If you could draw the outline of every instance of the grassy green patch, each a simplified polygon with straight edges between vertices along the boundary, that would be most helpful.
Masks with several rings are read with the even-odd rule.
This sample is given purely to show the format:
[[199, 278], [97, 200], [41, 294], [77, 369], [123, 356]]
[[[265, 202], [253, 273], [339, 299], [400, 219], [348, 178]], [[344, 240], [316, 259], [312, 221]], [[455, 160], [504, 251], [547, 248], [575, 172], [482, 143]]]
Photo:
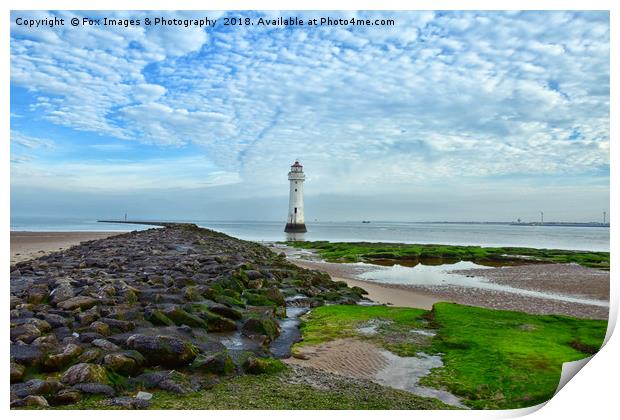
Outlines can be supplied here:
[[[585, 358], [599, 349], [605, 336], [607, 323], [599, 320], [588, 320], [559, 316], [540, 316], [510, 311], [503, 311], [446, 303], [437, 303], [431, 311], [405, 308], [338, 305], [315, 308], [306, 318], [302, 326], [303, 341], [297, 346], [310, 345], [345, 337], [365, 337], [356, 329], [372, 320], [389, 321], [379, 326], [377, 336], [367, 338], [402, 356], [413, 356], [417, 350], [443, 355], [444, 367], [435, 370], [421, 382], [425, 385], [445, 389], [463, 398], [464, 403], [475, 408], [515, 408], [535, 405], [551, 398], [559, 381], [562, 363]], [[431, 327], [438, 334], [426, 343], [414, 341], [408, 330]]]
[[538, 404], [551, 398], [560, 378], [562, 363], [582, 359], [600, 348], [606, 332], [607, 321], [588, 320], [559, 316], [539, 316], [509, 311], [502, 311], [444, 303], [434, 305], [432, 319], [439, 328], [439, 333], [433, 341], [432, 350], [444, 354], [444, 367], [436, 371], [424, 381], [427, 385], [447, 386], [450, 391], [465, 398], [468, 405], [477, 408], [514, 408]]
[[355, 243], [316, 241], [292, 241], [286, 244], [297, 248], [315, 249], [322, 258], [332, 262], [351, 262], [397, 261], [412, 264], [422, 261], [426, 264], [462, 261], [471, 261], [485, 265], [524, 263], [534, 261], [552, 263], [575, 263], [588, 267], [609, 270], [610, 258], [610, 252], [593, 252], [529, 248], [503, 247], [456, 246], [448, 245], [420, 244], [378, 243], [359, 242]]
[[[297, 351], [301, 346], [314, 345], [340, 338], [357, 337], [365, 337], [369, 339], [376, 340], [385, 348], [401, 356], [412, 356], [419, 350], [423, 343], [413, 337], [409, 332], [412, 328], [422, 328], [425, 324], [423, 317], [428, 311], [419, 309], [377, 306], [339, 305], [331, 305], [320, 307], [315, 309], [306, 316], [300, 325], [303, 341], [294, 344], [293, 350]], [[367, 325], [369, 321], [376, 321], [376, 327], [378, 334], [374, 336], [366, 336], [357, 330], [361, 327]], [[410, 338], [405, 341], [401, 338]]]

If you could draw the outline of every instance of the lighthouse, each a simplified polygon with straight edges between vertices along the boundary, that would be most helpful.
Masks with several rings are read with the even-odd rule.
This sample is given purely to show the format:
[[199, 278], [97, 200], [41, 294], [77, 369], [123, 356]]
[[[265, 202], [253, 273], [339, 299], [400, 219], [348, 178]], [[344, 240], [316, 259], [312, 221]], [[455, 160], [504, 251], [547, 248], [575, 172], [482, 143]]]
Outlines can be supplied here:
[[303, 171], [303, 167], [297, 159], [291, 167], [288, 177], [290, 183], [289, 206], [287, 223], [285, 228], [285, 232], [292, 233], [302, 233], [307, 232], [304, 219], [303, 196], [303, 185], [305, 178]]

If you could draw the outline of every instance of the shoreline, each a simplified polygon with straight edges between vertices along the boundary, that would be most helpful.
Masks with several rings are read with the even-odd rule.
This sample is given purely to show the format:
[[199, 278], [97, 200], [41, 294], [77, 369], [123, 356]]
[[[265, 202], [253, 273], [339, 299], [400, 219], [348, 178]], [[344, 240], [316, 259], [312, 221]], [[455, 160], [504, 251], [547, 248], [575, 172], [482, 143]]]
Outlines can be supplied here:
[[[433, 286], [429, 287], [414, 285], [381, 283], [356, 279], [359, 270], [346, 264], [288, 258], [290, 262], [303, 268], [318, 270], [328, 273], [333, 279], [345, 281], [350, 287], [359, 286], [369, 292], [366, 297], [376, 302], [412, 308], [431, 309], [433, 304], [439, 302], [448, 302], [501, 310], [510, 310], [539, 315], [560, 315], [581, 318], [609, 320], [609, 306], [598, 306], [524, 295], [502, 291], [460, 286]], [[581, 283], [586, 279], [590, 281], [591, 277], [580, 277], [578, 272], [596, 272], [596, 274], [607, 275], [606, 284], [609, 284], [608, 272], [562, 264], [549, 264], [544, 267], [540, 265], [528, 265], [513, 268], [517, 270], [504, 270], [506, 274], [514, 274], [498, 278], [489, 276], [486, 280], [492, 283], [500, 283], [521, 287], [526, 291], [537, 289], [523, 283], [522, 279], [536, 273], [539, 278], [554, 279], [551, 290], [543, 289], [552, 292], [558, 292], [557, 279], [553, 278], [559, 273], [566, 283], [566, 289], [578, 295], [586, 294]], [[609, 288], [600, 291], [599, 297], [609, 301]], [[541, 267], [547, 271], [540, 271]]]
[[37, 258], [53, 252], [61, 251], [85, 241], [101, 239], [126, 233], [128, 233], [124, 231], [23, 231], [10, 231], [10, 264], [13, 265], [17, 263]]
[[326, 272], [331, 276], [334, 281], [345, 281], [349, 287], [360, 287], [368, 292], [367, 298], [377, 303], [395, 306], [424, 309], [431, 310], [434, 304], [443, 300], [438, 297], [401, 288], [392, 287], [369, 281], [355, 279], [341, 272], [336, 272], [325, 267], [317, 267], [318, 264], [305, 262], [305, 261], [290, 259], [289, 261], [300, 267], [308, 269], [318, 269]]

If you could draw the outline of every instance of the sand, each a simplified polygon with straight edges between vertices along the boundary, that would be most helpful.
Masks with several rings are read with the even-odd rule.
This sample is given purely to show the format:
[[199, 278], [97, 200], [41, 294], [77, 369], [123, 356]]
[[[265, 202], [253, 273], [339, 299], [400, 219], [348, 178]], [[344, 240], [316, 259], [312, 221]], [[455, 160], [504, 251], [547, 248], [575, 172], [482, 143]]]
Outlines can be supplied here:
[[349, 338], [335, 340], [314, 346], [305, 346], [300, 349], [304, 359], [296, 358], [291, 358], [283, 360], [290, 365], [316, 369], [340, 376], [373, 381], [382, 385], [407, 391], [420, 396], [436, 398], [448, 404], [465, 408], [461, 403], [459, 398], [446, 391], [418, 385], [418, 380], [431, 373], [431, 369], [443, 366], [440, 356], [434, 355], [430, 356], [419, 352], [417, 357], [400, 357], [367, 341]]
[[62, 250], [86, 241], [105, 238], [110, 236], [125, 233], [123, 232], [37, 232], [11, 231], [10, 238], [11, 264], [31, 259], [40, 257], [49, 253]]
[[[335, 279], [346, 281], [348, 285], [361, 287], [369, 292], [368, 298], [376, 302], [414, 308], [430, 309], [435, 302], [451, 302], [494, 309], [512, 310], [541, 315], [552, 314], [594, 319], [609, 319], [609, 307], [536, 297], [500, 291], [469, 287], [449, 286], [419, 286], [400, 284], [384, 284], [359, 280], [355, 277], [365, 269], [355, 265], [289, 258], [291, 262], [302, 267], [326, 272]], [[462, 274], [484, 276], [488, 281], [521, 289], [609, 301], [609, 272], [584, 267], [574, 264], [535, 264], [494, 269], [466, 270], [457, 271]]]
[[362, 288], [368, 292], [367, 298], [378, 303], [403, 307], [407, 307], [425, 309], [431, 309], [434, 303], [442, 301], [439, 297], [403, 288], [398, 288], [373, 282], [360, 280], [353, 278], [354, 273], [347, 271], [346, 266], [342, 264], [313, 262], [297, 260], [292, 259], [291, 262], [300, 267], [319, 270], [327, 272], [335, 281], [344, 281], [351, 287], [357, 286]]
[[315, 346], [304, 346], [299, 351], [304, 355], [304, 359], [294, 358], [285, 359], [285, 363], [320, 369], [332, 373], [344, 376], [363, 379], [373, 380], [379, 372], [388, 365], [388, 360], [375, 345], [369, 342], [355, 339], [338, 339]]

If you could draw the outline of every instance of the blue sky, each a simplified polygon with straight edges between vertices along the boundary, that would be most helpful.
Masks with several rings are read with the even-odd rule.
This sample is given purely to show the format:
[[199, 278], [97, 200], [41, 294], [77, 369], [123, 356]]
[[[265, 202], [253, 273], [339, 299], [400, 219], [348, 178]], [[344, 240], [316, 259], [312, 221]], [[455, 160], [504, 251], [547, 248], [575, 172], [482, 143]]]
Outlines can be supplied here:
[[240, 12], [164, 12], [166, 18], [208, 17], [221, 19], [214, 29], [145, 27], [131, 28], [93, 27], [26, 28], [15, 25], [15, 17], [41, 18], [55, 15], [69, 19], [73, 16], [154, 18], [162, 12], [12, 12], [11, 43], [11, 216], [71, 216], [96, 218], [122, 215], [127, 209], [134, 217], [277, 220], [286, 216], [288, 166], [298, 157], [306, 167], [307, 218], [323, 220], [493, 220], [536, 219], [542, 209], [550, 220], [598, 220], [609, 205], [609, 16], [607, 12], [444, 12], [245, 12], [247, 16], [349, 17], [394, 18], [396, 27], [232, 28], [221, 25], [223, 16], [239, 16]]

